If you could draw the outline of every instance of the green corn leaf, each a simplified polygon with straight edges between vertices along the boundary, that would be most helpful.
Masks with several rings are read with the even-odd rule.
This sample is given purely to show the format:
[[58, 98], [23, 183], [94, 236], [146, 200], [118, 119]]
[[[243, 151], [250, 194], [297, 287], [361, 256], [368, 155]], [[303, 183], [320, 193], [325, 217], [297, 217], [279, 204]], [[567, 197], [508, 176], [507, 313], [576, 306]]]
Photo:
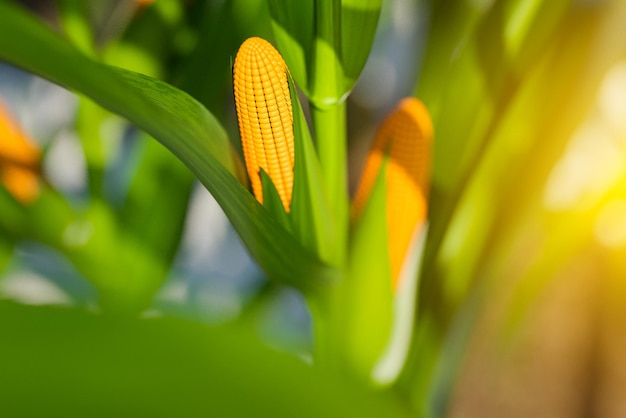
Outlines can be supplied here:
[[6, 301], [0, 301], [0, 327], [3, 331], [3, 342], [0, 346], [0, 357], [12, 360], [3, 365], [0, 390], [3, 395], [2, 415], [13, 417], [42, 416], [83, 417], [86, 410], [91, 418], [136, 416], [201, 418], [210, 417], [248, 418], [253, 417], [294, 418], [341, 417], [380, 418], [405, 418], [409, 416], [398, 398], [387, 393], [374, 393], [350, 382], [322, 373], [290, 354], [281, 353], [260, 342], [252, 329], [232, 326], [217, 327], [169, 318], [147, 319], [124, 319], [87, 313], [78, 309], [19, 305]]
[[316, 105], [322, 107], [341, 101], [353, 87], [367, 60], [372, 46], [382, 5], [382, 0], [305, 0], [296, 2], [289, 0], [269, 0], [269, 7], [274, 35], [280, 51], [298, 85]]
[[23, 11], [4, 1], [0, 6], [0, 58], [66, 87], [86, 95], [104, 107], [127, 118], [163, 144], [193, 172], [214, 196], [227, 215], [252, 255], [272, 279], [301, 288], [314, 287], [335, 277], [336, 271], [322, 263], [312, 254], [300, 245], [242, 185], [233, 174], [236, 170], [236, 163], [225, 132], [217, 120], [203, 107], [189, 96], [167, 84], [140, 74], [100, 64], [82, 55], [78, 50]]
[[314, 0], [297, 1], [287, 0], [269, 0], [268, 3], [274, 35], [279, 49], [292, 75], [300, 88], [309, 96], [309, 80], [308, 67], [312, 59], [314, 31]]
[[351, 90], [358, 78], [366, 62], [371, 50], [375, 35], [382, 6], [382, 0], [342, 0], [341, 5], [342, 60], [346, 85], [345, 86], [346, 91]]
[[335, 247], [333, 219], [330, 210], [323, 182], [322, 172], [301, 105], [300, 105], [295, 87], [291, 79], [289, 81], [294, 121], [295, 156], [294, 185], [291, 209], [291, 215], [294, 231], [304, 246], [312, 250], [323, 260], [337, 266], [339, 260], [336, 259], [339, 253]]
[[263, 204], [274, 217], [283, 227], [289, 231], [292, 230], [291, 222], [284, 208], [282, 201], [278, 192], [268, 173], [261, 167], [259, 173], [261, 180], [263, 192]]
[[347, 311], [348, 315], [347, 337], [348, 357], [353, 363], [353, 367], [366, 378], [371, 376], [372, 370], [380, 358], [388, 344], [391, 332], [393, 319], [393, 299], [391, 269], [387, 246], [388, 238], [386, 218], [386, 182], [385, 169], [387, 162], [386, 157], [382, 162], [380, 170], [370, 196], [354, 229], [351, 238], [347, 283], [344, 291], [349, 294]]

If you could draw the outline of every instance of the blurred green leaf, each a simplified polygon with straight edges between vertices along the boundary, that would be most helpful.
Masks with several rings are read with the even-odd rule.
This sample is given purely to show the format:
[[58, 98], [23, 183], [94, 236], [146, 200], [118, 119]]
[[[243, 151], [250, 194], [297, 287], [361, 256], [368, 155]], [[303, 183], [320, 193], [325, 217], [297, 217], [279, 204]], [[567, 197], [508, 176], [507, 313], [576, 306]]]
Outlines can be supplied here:
[[55, 247], [59, 247], [65, 228], [75, 219], [75, 212], [61, 195], [46, 186], [42, 187], [39, 197], [32, 204], [26, 205], [20, 204], [4, 187], [0, 186], [0, 206], [2, 213], [0, 217], [0, 227], [13, 239], [36, 239], [45, 244]]
[[[177, 252], [184, 228], [189, 200], [194, 183], [194, 177], [185, 166], [161, 145], [139, 131], [135, 139], [140, 150], [134, 150], [140, 155], [139, 164], [132, 178], [121, 210], [117, 216], [124, 232], [142, 247], [153, 255], [153, 261], [145, 260], [154, 263], [161, 263], [166, 267], [162, 273], [162, 278], [154, 277], [152, 279], [162, 283]], [[135, 268], [140, 275], [142, 269], [137, 266]], [[150, 266], [145, 266], [143, 270], [149, 270]]]
[[382, 355], [389, 342], [393, 320], [393, 296], [391, 270], [388, 247], [388, 238], [386, 214], [387, 196], [385, 168], [387, 164], [387, 157], [382, 163], [375, 183], [363, 211], [354, 228], [351, 236], [347, 282], [343, 288], [346, 293], [348, 324], [345, 329], [348, 350], [348, 358], [355, 370], [364, 378], [370, 378], [374, 367]]
[[[564, 16], [569, 0], [508, 0], [497, 2], [440, 1], [434, 5], [433, 32], [429, 38], [417, 95], [424, 100], [432, 116], [437, 136], [435, 144], [433, 182], [435, 188], [447, 198], [460, 192], [494, 127], [493, 123], [505, 112], [511, 98], [528, 71], [532, 71], [537, 61], [546, 50], [546, 42], [553, 36]], [[435, 231], [440, 227], [435, 223]]]
[[[499, 197], [494, 206], [497, 214], [486, 227], [491, 245], [484, 250], [500, 261], [489, 273], [493, 284], [497, 283], [497, 278], [510, 272], [512, 263], [518, 268], [520, 260], [511, 261], [512, 250], [526, 234], [538, 228], [543, 235], [541, 239], [533, 235], [533, 250], [526, 253], [524, 269], [516, 272], [521, 278], [520, 288], [511, 304], [511, 310], [517, 321], [526, 313], [532, 302], [570, 260], [575, 259], [592, 239], [597, 214], [605, 201], [624, 198], [624, 183], [620, 181], [611, 186], [594, 201], [593, 192], [588, 196], [585, 205], [574, 205], [567, 211], [552, 213], [546, 210], [546, 185], [555, 166], [585, 118], [596, 113], [592, 108], [597, 102], [599, 90], [609, 68], [624, 57], [626, 50], [626, 32], [621, 30], [626, 4], [620, 1], [612, 1], [591, 10], [582, 5], [571, 7], [563, 27], [568, 29], [558, 32], [550, 54], [536, 67], [501, 123], [476, 173], [472, 188], [479, 188]], [[525, 161], [532, 161], [532, 168], [525, 177], [515, 180], [515, 190], [511, 189], [512, 178], [501, 178], [501, 173], [526, 169]]]
[[468, 40], [474, 32], [477, 24], [492, 5], [492, 1], [482, 1], [470, 2], [462, 0], [435, 0], [432, 6], [431, 28], [425, 53], [424, 62], [417, 88], [417, 96], [426, 104], [436, 127], [439, 121], [441, 102], [445, 97], [445, 86], [459, 74], [463, 74], [456, 69], [459, 67], [458, 59], [462, 51], [467, 48]]
[[81, 0], [59, 0], [59, 13], [64, 31], [73, 44], [83, 52], [88, 55], [94, 54], [94, 36], [93, 31], [90, 25], [88, 13], [88, 3]]
[[[88, 190], [90, 197], [95, 198], [104, 198], [105, 176], [107, 168], [115, 156], [116, 145], [122, 141], [123, 129], [120, 125], [121, 119], [99, 106], [88, 98], [80, 97], [78, 101], [78, 107], [75, 124], [75, 130], [79, 138], [86, 165]], [[112, 126], [111, 122], [118, 122], [119, 129], [104, 129], [107, 125]]]
[[[436, 126], [436, 186], [438, 195], [431, 212], [435, 229], [429, 238], [429, 252], [421, 286], [417, 328], [408, 366], [405, 370], [402, 386], [416, 406], [427, 405], [433, 417], [443, 414], [453, 387], [435, 388], [436, 374], [458, 372], [445, 367], [439, 370], [433, 364], [454, 364], [458, 359], [441, 357], [447, 352], [462, 355], [458, 350], [450, 350], [451, 346], [467, 343], [465, 327], [471, 327], [482, 308], [470, 296], [475, 290], [479, 299], [488, 300], [494, 285], [504, 277], [537, 273], [545, 279], [545, 271], [523, 263], [526, 258], [534, 259], [535, 251], [546, 252], [533, 233], [520, 254], [520, 224], [525, 226], [530, 203], [535, 211], [541, 208], [546, 179], [565, 144], [581, 121], [608, 66], [625, 44], [624, 32], [617, 29], [623, 16], [615, 11], [623, 2], [611, 1], [591, 7], [568, 1], [544, 1], [540, 4], [529, 0], [527, 5], [516, 1], [496, 2], [448, 65], [458, 74], [444, 73], [453, 80], [434, 101], [439, 120]], [[423, 90], [437, 94], [423, 77]], [[512, 24], [511, 19], [524, 22]], [[433, 71], [432, 80], [439, 79]], [[441, 381], [451, 381], [445, 375]]]
[[180, 320], [168, 319], [133, 320], [94, 315], [73, 309], [22, 306], [2, 301], [0, 305], [0, 327], [3, 331], [3, 342], [0, 346], [0, 358], [4, 359], [0, 384], [3, 414], [13, 417], [41, 416], [66, 418], [90, 416], [95, 417], [254, 417], [407, 417], [394, 397], [366, 392], [350, 384], [320, 373], [293, 356], [276, 352], [259, 343], [251, 330], [231, 327], [213, 328]]
[[104, 62], [153, 77], [160, 78], [166, 73], [166, 65], [175, 47], [175, 41], [182, 31], [181, 27], [184, 14], [184, 5], [179, 2], [160, 2], [156, 1], [149, 7], [144, 8], [138, 13], [136, 9], [137, 4], [130, 4], [132, 12], [130, 20], [118, 39], [110, 40], [103, 46], [102, 57]]
[[146, 308], [161, 284], [169, 265], [163, 257], [155, 257], [150, 247], [138, 245], [137, 237], [129, 236], [127, 232], [119, 227], [110, 208], [99, 200], [95, 200], [88, 207], [79, 210], [72, 208], [62, 195], [44, 185], [37, 200], [31, 204], [23, 205], [14, 199], [5, 189], [0, 187], [0, 206], [2, 213], [0, 220], [0, 227], [13, 241], [26, 240], [33, 240], [57, 250], [64, 254], [74, 265], [78, 271], [98, 289], [101, 306], [104, 310], [111, 310], [135, 313]]
[[0, 228], [0, 276], [10, 261], [12, 257], [13, 253], [13, 244], [11, 243], [2, 228]]
[[[535, 0], [508, 0], [503, 2], [469, 5], [462, 2], [439, 2], [435, 9], [434, 24], [438, 25], [432, 34], [423, 74], [418, 90], [424, 97], [434, 115], [436, 132], [430, 238], [427, 246], [426, 269], [435, 269], [435, 263], [443, 264], [440, 274], [448, 276], [446, 280], [429, 275], [424, 281], [422, 295], [431, 294], [434, 288], [443, 287], [443, 294], [455, 293], [461, 301], [469, 287], [474, 267], [480, 265], [481, 247], [488, 239], [489, 224], [494, 217], [484, 214], [496, 212], [494, 201], [501, 201], [500, 192], [471, 186], [479, 165], [488, 153], [488, 149], [494, 142], [501, 142], [504, 148], [514, 149], [513, 141], [495, 141], [502, 124], [533, 75], [552, 52], [552, 46], [565, 15], [567, 0], [535, 2]], [[521, 144], [542, 135], [532, 136], [528, 129], [543, 94], [538, 90], [530, 99], [534, 102], [524, 113], [525, 122], [507, 132], [515, 132]], [[456, 26], [448, 28], [460, 12], [467, 13], [466, 28], [462, 31]], [[464, 254], [464, 263], [451, 262], [456, 251]], [[490, 179], [502, 179], [502, 174], [489, 174]], [[504, 165], [510, 169], [510, 161], [495, 159]], [[473, 13], [468, 12], [467, 7], [473, 7]], [[462, 237], [472, 237], [470, 242]], [[506, 187], [502, 190], [517, 190]]]
[[122, 115], [157, 139], [185, 163], [213, 195], [224, 210], [250, 252], [272, 279], [301, 288], [315, 287], [336, 277], [336, 271], [322, 263], [299, 244], [254, 198], [233, 175], [236, 165], [233, 151], [219, 122], [201, 105], [186, 94], [167, 84], [143, 75], [97, 63], [82, 55], [73, 47], [27, 14], [8, 3], [0, 3], [0, 57], [59, 84], [87, 95], [107, 109]]

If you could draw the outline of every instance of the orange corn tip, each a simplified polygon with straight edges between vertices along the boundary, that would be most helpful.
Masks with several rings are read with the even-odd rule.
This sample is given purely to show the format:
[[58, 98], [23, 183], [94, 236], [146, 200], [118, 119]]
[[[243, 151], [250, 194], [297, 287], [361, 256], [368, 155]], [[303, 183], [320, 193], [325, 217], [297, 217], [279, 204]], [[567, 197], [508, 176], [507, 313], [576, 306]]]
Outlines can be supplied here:
[[253, 37], [246, 40], [241, 46], [235, 59], [233, 72], [235, 100], [242, 145], [246, 167], [254, 195], [259, 202], [263, 203], [263, 193], [260, 172], [261, 167], [268, 174], [277, 190], [285, 210], [289, 213], [294, 179], [294, 148], [293, 115], [288, 80], [288, 69], [281, 55], [269, 42], [257, 37]]
[[0, 101], [0, 183], [20, 202], [26, 204], [33, 202], [39, 195], [39, 181], [41, 153], [38, 147], [21, 130], [15, 122], [4, 105]]
[[377, 178], [383, 160], [387, 153], [386, 173], [386, 215], [389, 244], [388, 248], [394, 289], [397, 289], [400, 275], [412, 238], [417, 228], [422, 226], [425, 221], [427, 213], [427, 197], [430, 183], [431, 151], [433, 136], [433, 126], [428, 112], [422, 103], [414, 98], [404, 98], [383, 122], [378, 132], [372, 148], [367, 158], [352, 206], [352, 218], [356, 219], [361, 213], [368, 199]]

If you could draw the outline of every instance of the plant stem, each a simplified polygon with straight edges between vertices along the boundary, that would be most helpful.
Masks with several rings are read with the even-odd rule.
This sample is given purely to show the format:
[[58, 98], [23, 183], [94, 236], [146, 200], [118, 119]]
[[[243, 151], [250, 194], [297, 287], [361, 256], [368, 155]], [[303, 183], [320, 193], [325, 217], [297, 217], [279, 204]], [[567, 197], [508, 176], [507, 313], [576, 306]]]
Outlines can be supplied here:
[[[341, 59], [341, 0], [315, 0], [315, 36], [313, 48], [313, 58], [309, 71], [311, 113], [316, 143], [332, 217], [328, 222], [333, 222], [336, 233], [333, 245], [336, 256], [334, 260], [340, 270], [345, 273], [348, 238], [348, 195], [346, 105], [343, 99], [344, 89], [344, 77]], [[315, 364], [323, 369], [339, 373], [343, 371], [342, 358], [344, 354], [342, 331], [345, 306], [343, 287], [343, 280], [322, 292], [311, 296], [308, 303], [314, 317], [315, 347]]]
[[346, 119], [346, 106], [343, 101], [344, 79], [341, 57], [341, 0], [315, 0], [315, 32], [314, 51], [309, 81], [311, 88], [311, 112], [316, 142], [326, 188], [336, 230], [336, 244], [337, 260], [340, 266], [344, 266], [347, 242], [348, 214], [348, 195]]
[[344, 86], [344, 76], [341, 61], [342, 50], [341, 29], [341, 0], [315, 0], [315, 35], [313, 55], [312, 70], [309, 74], [309, 79], [313, 100], [319, 108], [339, 103], [343, 94]]
[[344, 354], [343, 347], [343, 311], [342, 296], [343, 288], [342, 283], [338, 283], [321, 292], [309, 295], [307, 302], [312, 315], [316, 319], [313, 321], [314, 331], [314, 360], [316, 367], [327, 372], [338, 374], [342, 373], [345, 369], [343, 358]]
[[337, 232], [336, 239], [336, 245], [337, 257], [342, 267], [345, 262], [348, 228], [348, 193], [347, 189], [348, 179], [347, 172], [346, 109], [345, 102], [322, 109], [312, 106], [312, 115], [320, 161], [322, 168], [324, 180]]

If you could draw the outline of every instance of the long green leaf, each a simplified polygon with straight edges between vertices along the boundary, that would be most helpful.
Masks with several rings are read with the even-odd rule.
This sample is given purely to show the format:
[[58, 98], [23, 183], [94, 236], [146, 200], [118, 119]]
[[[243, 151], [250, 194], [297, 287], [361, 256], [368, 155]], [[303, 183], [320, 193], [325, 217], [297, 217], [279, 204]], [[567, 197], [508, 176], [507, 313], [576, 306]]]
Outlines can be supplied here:
[[322, 172], [301, 105], [300, 105], [294, 83], [289, 80], [294, 120], [295, 154], [294, 185], [291, 216], [295, 233], [306, 247], [318, 254], [321, 259], [335, 265], [339, 265], [337, 246], [334, 234], [335, 230], [334, 220], [331, 214], [323, 181]]
[[345, 87], [346, 91], [351, 90], [358, 78], [369, 56], [375, 36], [382, 5], [382, 0], [342, 0], [341, 20], [342, 42], [342, 61], [344, 69], [345, 83]]
[[253, 256], [272, 279], [301, 288], [314, 287], [335, 277], [335, 270], [325, 265], [301, 246], [253, 197], [240, 183], [233, 174], [236, 166], [231, 148], [225, 133], [218, 121], [201, 105], [186, 94], [165, 83], [140, 74], [104, 65], [87, 58], [62, 38], [45, 27], [31, 16], [11, 4], [4, 2], [0, 6], [0, 58], [66, 87], [83, 93], [107, 109], [124, 116], [158, 140], [186, 164], [214, 196], [225, 212]]
[[365, 378], [370, 378], [374, 367], [382, 355], [389, 341], [393, 320], [393, 299], [391, 270], [388, 247], [388, 235], [386, 217], [386, 182], [385, 169], [387, 162], [387, 157], [382, 163], [374, 186], [362, 214], [356, 224], [351, 238], [347, 282], [344, 290], [349, 296], [347, 300], [348, 324], [346, 332], [347, 339], [348, 357], [356, 371]]
[[269, 0], [268, 3], [274, 35], [280, 51], [299, 87], [308, 95], [309, 89], [309, 79], [308, 66], [312, 58], [314, 30], [313, 24], [314, 20], [314, 0], [304, 0], [296, 2], [289, 0]]

